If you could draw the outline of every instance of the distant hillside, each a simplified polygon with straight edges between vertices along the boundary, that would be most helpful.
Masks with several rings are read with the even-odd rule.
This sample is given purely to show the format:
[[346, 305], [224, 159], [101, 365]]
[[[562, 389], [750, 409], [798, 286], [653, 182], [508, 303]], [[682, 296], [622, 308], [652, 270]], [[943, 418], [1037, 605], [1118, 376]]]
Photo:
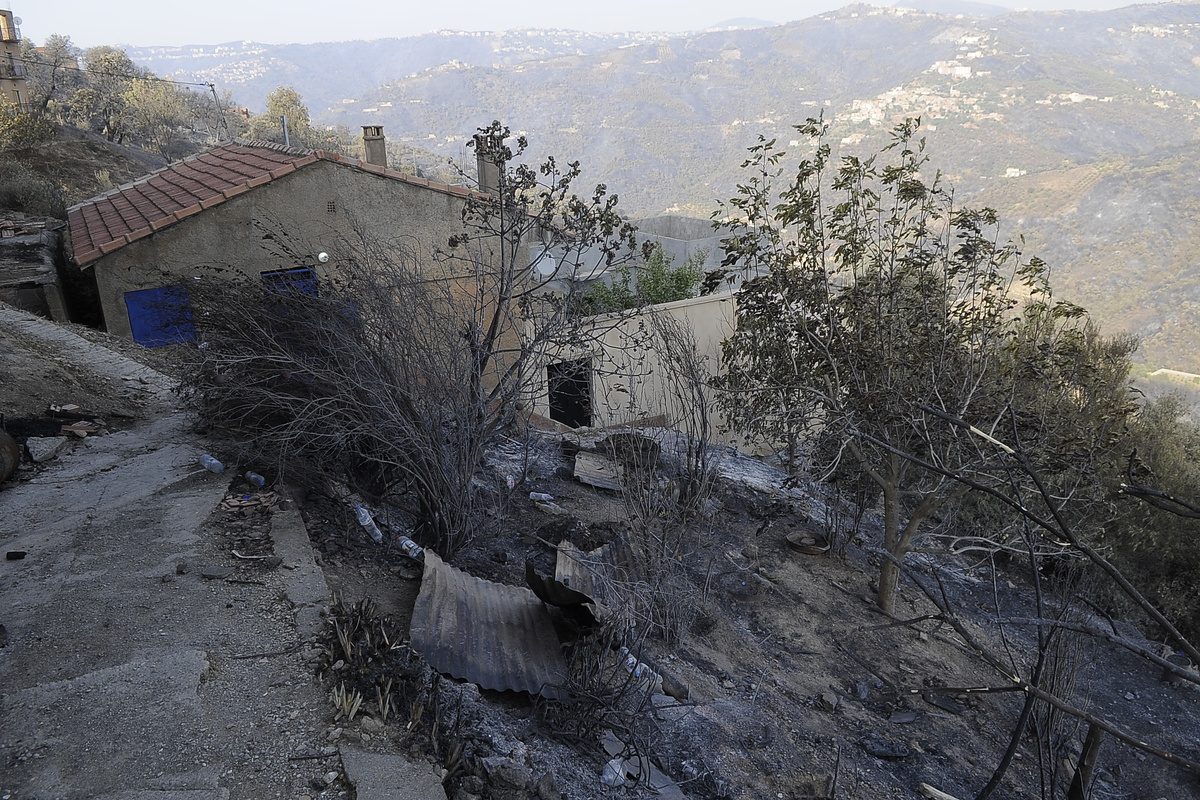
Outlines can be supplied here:
[[635, 34], [591, 37], [563, 32], [452, 33], [370, 43], [278, 47], [235, 45], [228, 55], [157, 48], [158, 62], [135, 50], [135, 55], [160, 72], [205, 64], [227, 78], [245, 73], [235, 90], [259, 94], [275, 82], [292, 82], [310, 101], [317, 121], [385, 125], [390, 142], [461, 158], [468, 133], [497, 117], [530, 136], [533, 151], [581, 159], [587, 180], [606, 182], [637, 217], [669, 212], [705, 216], [734, 190], [743, 153], [759, 133], [787, 142], [795, 138], [791, 125], [821, 113], [833, 123], [835, 147], [864, 153], [883, 144], [889, 127], [907, 115], [921, 115], [937, 162], [965, 200], [995, 204], [1014, 231], [1055, 265], [1061, 291], [1094, 308], [1108, 328], [1133, 331], [1146, 338], [1142, 357], [1148, 364], [1200, 372], [1200, 259], [1197, 158], [1200, 141], [1200, 3], [1145, 5], [1105, 12], [1015, 12], [956, 0], [915, 0], [947, 14], [860, 5], [786, 25], [671, 36]]
[[476, 32], [442, 31], [418, 36], [361, 41], [278, 45], [250, 42], [229, 42], [224, 44], [127, 48], [131, 58], [162, 76], [188, 80], [210, 81], [232, 91], [237, 102], [261, 112], [267, 92], [280, 85], [291, 85], [299, 89], [311, 107], [317, 109], [342, 103], [355, 104], [361, 96], [383, 83], [445, 65], [503, 67], [535, 59], [600, 52], [625, 45], [659, 39], [663, 35], [643, 33], [596, 34], [561, 30], [517, 30], [502, 32]]
[[580, 157], [590, 180], [605, 181], [637, 215], [672, 211], [707, 216], [716, 198], [731, 196], [744, 150], [760, 133], [789, 142], [794, 123], [821, 113], [834, 124], [835, 145], [858, 152], [882, 145], [889, 126], [908, 115], [921, 115], [937, 162], [966, 198], [987, 199], [1058, 267], [1061, 289], [1096, 309], [1109, 328], [1135, 331], [1146, 337], [1142, 358], [1157, 365], [1200, 371], [1200, 314], [1185, 306], [1199, 291], [1195, 160], [1185, 155], [1200, 142], [1200, 4], [1168, 4], [1099, 12], [1016, 13], [984, 19], [861, 6], [782, 26], [691, 35], [589, 55], [558, 57], [502, 68], [448, 66], [385, 85], [356, 104], [327, 109], [324, 118], [350, 124], [365, 117], [385, 125], [391, 136], [457, 157], [466, 133], [496, 117], [529, 134], [535, 150]]

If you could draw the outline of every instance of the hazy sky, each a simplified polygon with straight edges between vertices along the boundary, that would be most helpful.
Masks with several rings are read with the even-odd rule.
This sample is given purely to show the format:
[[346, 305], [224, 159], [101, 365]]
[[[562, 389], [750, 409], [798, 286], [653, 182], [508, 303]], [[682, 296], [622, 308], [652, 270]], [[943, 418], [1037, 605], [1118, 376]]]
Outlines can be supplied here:
[[[81, 47], [99, 44], [153, 45], [207, 44], [246, 39], [273, 43], [326, 41], [412, 35], [440, 29], [493, 30], [521, 27], [557, 27], [599, 31], [632, 30], [677, 31], [700, 29], [733, 17], [752, 17], [783, 23], [846, 5], [850, 0], [686, 0], [601, 0], [586, 3], [575, 0], [533, 0], [510, 2], [491, 0], [443, 0], [436, 2], [409, 0], [291, 0], [206, 0], [202, 2], [165, 2], [161, 0], [0, 0], [0, 7], [9, 7], [23, 20], [22, 31], [25, 38], [41, 41], [50, 33], [67, 33]], [[998, 4], [1034, 8], [1109, 8], [1132, 4], [1128, 0], [1011, 0]]]

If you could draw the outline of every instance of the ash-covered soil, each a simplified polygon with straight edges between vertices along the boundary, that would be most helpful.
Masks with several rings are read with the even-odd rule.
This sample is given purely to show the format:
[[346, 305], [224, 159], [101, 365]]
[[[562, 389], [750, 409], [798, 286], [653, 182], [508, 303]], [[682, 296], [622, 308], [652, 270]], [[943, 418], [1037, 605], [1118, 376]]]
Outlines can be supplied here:
[[[1008, 743], [1023, 697], [1020, 692], [933, 691], [942, 687], [1007, 689], [1004, 680], [975, 657], [946, 624], [932, 619], [899, 626], [875, 609], [872, 584], [878, 568], [866, 544], [877, 535], [870, 520], [842, 555], [806, 556], [786, 546], [786, 533], [822, 527], [825, 504], [813, 488], [787, 488], [781, 472], [726, 451], [714, 493], [721, 506], [697, 534], [688, 572], [695, 584], [695, 615], [682, 641], [669, 645], [651, 639], [642, 655], [691, 689], [690, 702], [654, 713], [656, 761], [690, 797], [779, 798], [822, 797], [832, 781], [841, 800], [920, 797], [923, 783], [959, 798], [973, 797], [985, 785]], [[552, 574], [556, 544], [564, 538], [586, 550], [614, 540], [627, 524], [627, 509], [619, 494], [588, 487], [571, 478], [571, 462], [557, 435], [537, 434], [528, 462], [517, 445], [491, 454], [489, 481], [504, 488], [506, 476], [518, 479], [511, 493], [499, 489], [495, 513], [473, 543], [453, 560], [457, 567], [486, 579], [524, 586], [526, 561]], [[654, 796], [645, 786], [602, 787], [600, 777], [608, 756], [593, 742], [564, 742], [527, 696], [494, 694], [446, 680], [443, 699], [459, 710], [466, 777], [449, 783], [452, 798]], [[1104, 641], [1084, 641], [1072, 656], [1075, 705], [1119, 723], [1140, 738], [1195, 757], [1200, 734], [1200, 694], [1195, 687], [1166, 685], [1157, 671]], [[403, 631], [419, 588], [419, 569], [395, 549], [371, 543], [342, 502], [313, 491], [302, 504], [312, 540], [331, 587], [347, 604], [372, 597]], [[1030, 592], [1017, 571], [993, 575], [989, 566], [948, 563], [941, 570], [945, 592], [981, 640], [1025, 668], [1034, 629], [1008, 626], [1002, 642], [991, 624], [997, 602], [1006, 617], [1031, 616]], [[1092, 796], [1150, 800], [1200, 797], [1198, 777], [1110, 739], [1101, 752]], [[1054, 753], [1038, 753], [1033, 737], [1026, 735], [996, 798], [1038, 797], [1039, 761], [1053, 760], [1069, 776], [1088, 726], [1068, 726]], [[899, 619], [918, 619], [937, 611], [913, 585], [904, 585], [897, 609]], [[530, 491], [550, 493], [566, 515], [548, 513], [526, 498]], [[383, 747], [405, 741], [404, 714], [383, 732]], [[498, 762], [528, 781], [523, 795], [496, 775]], [[1145, 641], [1131, 626], [1117, 622], [1122, 635]], [[795, 511], [779, 514], [781, 497]]]

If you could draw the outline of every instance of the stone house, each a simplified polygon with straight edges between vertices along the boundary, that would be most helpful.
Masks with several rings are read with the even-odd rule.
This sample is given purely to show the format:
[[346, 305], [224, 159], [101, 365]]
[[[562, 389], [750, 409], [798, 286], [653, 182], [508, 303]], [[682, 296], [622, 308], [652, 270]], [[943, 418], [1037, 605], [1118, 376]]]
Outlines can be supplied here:
[[[685, 407], [679, 393], [679, 372], [664, 364], [651, 335], [654, 317], [667, 319], [687, 332], [704, 373], [713, 377], [721, 372], [722, 342], [735, 330], [737, 309], [735, 294], [722, 292], [588, 318], [576, 345], [549, 348], [542, 356], [544, 363], [532, 380], [526, 404], [532, 414], [570, 428], [590, 427], [601, 428], [648, 424], [679, 428], [693, 409]], [[737, 445], [739, 440], [723, 431], [725, 421], [710, 393], [707, 417], [716, 443]]]
[[365, 162], [325, 151], [304, 150], [261, 141], [224, 143], [68, 209], [67, 263], [93, 279], [105, 329], [153, 348], [194, 338], [185, 280], [209, 269], [231, 270], [246, 276], [313, 286], [336, 273], [340, 258], [348, 257], [338, 246], [363, 232], [379, 245], [429, 260], [417, 266], [433, 269], [433, 252], [462, 228], [462, 208], [472, 190], [400, 173], [386, 168], [381, 128], [367, 128]]

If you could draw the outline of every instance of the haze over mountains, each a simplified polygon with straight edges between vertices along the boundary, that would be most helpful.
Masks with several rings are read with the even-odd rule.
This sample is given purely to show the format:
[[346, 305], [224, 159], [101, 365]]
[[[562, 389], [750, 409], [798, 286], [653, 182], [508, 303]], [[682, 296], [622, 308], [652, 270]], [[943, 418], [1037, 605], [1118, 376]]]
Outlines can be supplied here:
[[214, 81], [254, 109], [273, 86], [290, 83], [304, 95], [318, 123], [383, 124], [390, 138], [456, 158], [471, 130], [497, 117], [529, 135], [534, 151], [582, 160], [589, 180], [606, 182], [637, 215], [669, 211], [705, 216], [733, 191], [744, 151], [760, 133], [787, 142], [796, 138], [790, 126], [818, 113], [833, 123], [833, 144], [850, 152], [868, 152], [883, 142], [889, 126], [909, 115], [921, 115], [936, 160], [964, 197], [996, 206], [1014, 234], [1025, 233], [1028, 252], [1041, 255], [1057, 269], [1059, 293], [1092, 308], [1108, 330], [1127, 330], [1143, 336], [1143, 362], [1200, 373], [1200, 3], [1172, 3], [1098, 12], [1003, 13], [994, 7], [966, 8], [975, 16], [860, 6], [774, 27], [752, 19], [694, 34], [591, 34], [567, 31], [445, 32], [403, 39], [312, 45], [234, 44], [208, 47], [132, 49], [130, 56], [161, 74]]

